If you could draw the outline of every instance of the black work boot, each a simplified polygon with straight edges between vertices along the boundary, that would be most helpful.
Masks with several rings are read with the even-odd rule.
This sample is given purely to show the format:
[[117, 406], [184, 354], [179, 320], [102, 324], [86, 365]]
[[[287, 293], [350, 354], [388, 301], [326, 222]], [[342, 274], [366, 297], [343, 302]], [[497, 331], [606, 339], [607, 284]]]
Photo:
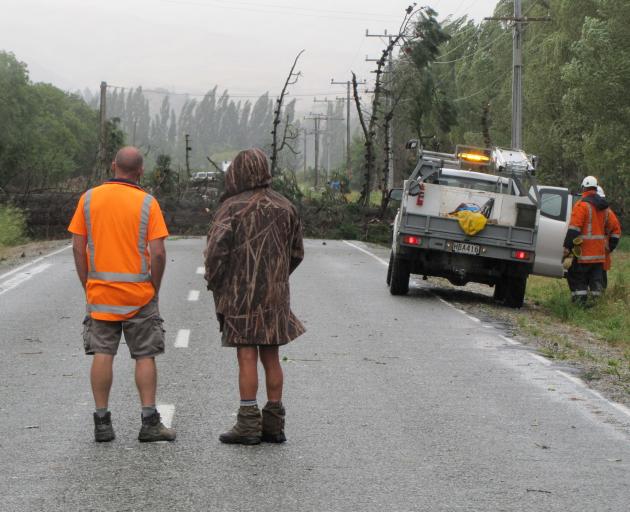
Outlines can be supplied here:
[[137, 439], [141, 442], [174, 441], [176, 437], [176, 432], [174, 429], [165, 427], [162, 423], [159, 412], [156, 411], [154, 414], [146, 417], [141, 417], [142, 421], [142, 426]]
[[240, 406], [237, 416], [237, 421], [233, 428], [229, 431], [220, 435], [219, 439], [222, 443], [229, 444], [234, 444], [253, 445], [260, 444], [261, 440], [261, 429], [262, 423], [260, 410], [256, 404], [251, 406]]
[[96, 442], [109, 442], [115, 439], [115, 435], [111, 421], [111, 412], [108, 411], [105, 416], [101, 417], [95, 412], [93, 415], [94, 421], [94, 436]]
[[281, 402], [267, 402], [262, 412], [262, 441], [270, 443], [282, 443], [286, 441], [286, 437], [284, 433], [285, 417], [285, 410]]

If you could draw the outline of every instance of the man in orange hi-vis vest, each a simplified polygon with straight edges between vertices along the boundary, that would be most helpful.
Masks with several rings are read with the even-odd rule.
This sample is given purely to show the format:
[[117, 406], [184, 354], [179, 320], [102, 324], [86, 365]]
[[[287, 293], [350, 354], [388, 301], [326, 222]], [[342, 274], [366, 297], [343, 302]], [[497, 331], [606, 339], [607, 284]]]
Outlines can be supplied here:
[[603, 290], [603, 267], [606, 260], [607, 245], [610, 252], [615, 249], [619, 240], [620, 233], [614, 233], [606, 199], [597, 194], [598, 183], [596, 178], [588, 175], [582, 182], [582, 197], [573, 208], [569, 227], [564, 242], [564, 256], [568, 255], [576, 245], [576, 239], [581, 239], [580, 250], [572, 265], [569, 269], [567, 277], [573, 301], [583, 305], [587, 304], [589, 289], [592, 297], [596, 298], [600, 296]]
[[96, 442], [108, 442], [115, 438], [108, 403], [113, 377], [113, 361], [123, 332], [131, 355], [135, 362], [135, 378], [142, 406], [142, 424], [138, 438], [142, 442], [175, 440], [175, 430], [164, 427], [156, 407], [156, 393], [157, 373], [155, 357], [164, 352], [164, 332], [158, 306], [158, 296], [166, 261], [165, 240], [168, 233], [160, 208], [156, 200], [139, 186], [138, 182], [144, 171], [142, 154], [135, 147], [125, 147], [119, 150], [111, 167], [115, 177], [89, 190], [81, 197], [68, 230], [73, 234], [73, 247], [76, 269], [87, 298], [87, 315], [84, 320], [83, 337], [86, 354], [93, 355], [91, 381], [96, 410], [94, 416]]

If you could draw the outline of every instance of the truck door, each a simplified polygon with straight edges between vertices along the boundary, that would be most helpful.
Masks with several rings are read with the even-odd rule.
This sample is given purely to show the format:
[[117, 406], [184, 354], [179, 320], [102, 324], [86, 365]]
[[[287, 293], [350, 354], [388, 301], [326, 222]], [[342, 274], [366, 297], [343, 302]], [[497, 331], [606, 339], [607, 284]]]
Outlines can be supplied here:
[[533, 274], [561, 278], [564, 274], [562, 263], [563, 243], [568, 227], [572, 206], [567, 189], [555, 187], [539, 187], [541, 203]]

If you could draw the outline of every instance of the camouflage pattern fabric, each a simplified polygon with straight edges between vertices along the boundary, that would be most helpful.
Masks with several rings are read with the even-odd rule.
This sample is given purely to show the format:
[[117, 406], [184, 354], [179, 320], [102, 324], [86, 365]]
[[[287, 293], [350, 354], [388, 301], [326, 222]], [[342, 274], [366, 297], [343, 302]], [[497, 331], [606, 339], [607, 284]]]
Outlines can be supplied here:
[[283, 345], [303, 334], [306, 330], [290, 309], [289, 275], [300, 264], [304, 255], [301, 223], [296, 210], [290, 201], [270, 188], [271, 176], [266, 155], [261, 149], [250, 149], [238, 153], [225, 176], [226, 190], [208, 233], [205, 255], [205, 277], [209, 290], [213, 291], [217, 316], [224, 339], [224, 345]]

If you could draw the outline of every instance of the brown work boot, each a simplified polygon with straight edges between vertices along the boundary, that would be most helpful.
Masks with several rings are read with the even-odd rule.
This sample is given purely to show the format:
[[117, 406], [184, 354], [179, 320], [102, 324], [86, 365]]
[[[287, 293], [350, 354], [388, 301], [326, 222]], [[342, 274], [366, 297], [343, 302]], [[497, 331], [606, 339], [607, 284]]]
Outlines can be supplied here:
[[111, 419], [111, 412], [108, 411], [105, 416], [101, 417], [96, 413], [93, 414], [94, 422], [94, 434], [96, 442], [109, 442], [115, 439], [115, 434], [112, 426]]
[[267, 402], [262, 412], [262, 441], [270, 443], [282, 443], [286, 441], [286, 437], [284, 433], [285, 417], [285, 410], [281, 402]]
[[240, 406], [237, 416], [237, 422], [231, 430], [220, 435], [219, 439], [222, 443], [229, 444], [234, 444], [253, 445], [260, 444], [261, 440], [261, 412], [256, 404], [251, 406]]
[[143, 442], [170, 441], [174, 441], [176, 437], [176, 432], [174, 429], [165, 427], [162, 423], [159, 412], [156, 412], [150, 416], [142, 417], [142, 426], [138, 436], [138, 441]]

